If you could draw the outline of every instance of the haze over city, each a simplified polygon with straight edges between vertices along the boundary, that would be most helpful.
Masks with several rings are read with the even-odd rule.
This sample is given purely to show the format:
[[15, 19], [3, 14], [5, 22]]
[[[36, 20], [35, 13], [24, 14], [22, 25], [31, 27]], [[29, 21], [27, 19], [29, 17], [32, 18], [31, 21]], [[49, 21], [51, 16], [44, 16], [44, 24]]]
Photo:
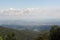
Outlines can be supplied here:
[[38, 22], [51, 21], [59, 21], [60, 19], [60, 0], [0, 0], [0, 20], [18, 20], [22, 21], [26, 22], [24, 21], [29, 22], [34, 22], [34, 23]]

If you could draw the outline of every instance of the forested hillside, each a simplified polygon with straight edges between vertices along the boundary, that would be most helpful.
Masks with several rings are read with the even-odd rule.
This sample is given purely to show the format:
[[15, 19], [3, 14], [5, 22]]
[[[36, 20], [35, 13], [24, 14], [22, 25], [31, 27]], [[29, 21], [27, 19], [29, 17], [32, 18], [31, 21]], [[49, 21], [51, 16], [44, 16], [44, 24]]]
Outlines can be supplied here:
[[10, 28], [8, 28], [0, 26], [0, 40], [60, 40], [60, 26], [54, 25], [53, 27], [52, 25], [50, 31], [46, 30], [41, 30], [40, 32], [28, 30], [18, 30]]
[[36, 39], [39, 33], [27, 30], [19, 30], [8, 28], [7, 28], [0, 26], [0, 34], [4, 40], [7, 40], [6, 38], [9, 36], [7, 35], [11, 36], [11, 37], [9, 40], [11, 40], [11, 39], [12, 38], [13, 38], [13, 34], [16, 40], [35, 40], [35, 37]]

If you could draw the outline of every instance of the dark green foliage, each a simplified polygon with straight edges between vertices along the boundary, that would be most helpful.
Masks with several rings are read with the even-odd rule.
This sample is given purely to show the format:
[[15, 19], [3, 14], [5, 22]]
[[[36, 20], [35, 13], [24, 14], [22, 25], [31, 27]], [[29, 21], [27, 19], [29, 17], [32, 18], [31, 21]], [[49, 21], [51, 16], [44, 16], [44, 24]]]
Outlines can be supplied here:
[[60, 40], [60, 26], [54, 25], [54, 27], [53, 25], [50, 31], [50, 32], [45, 30], [41, 31], [41, 32], [37, 39], [35, 40]]
[[3, 40], [2, 36], [0, 36], [0, 40]]
[[38, 36], [39, 32], [37, 32], [26, 30], [19, 30], [7, 28], [5, 28], [1, 26], [0, 27], [0, 33], [2, 36], [4, 40], [35, 40]]
[[39, 32], [32, 31], [26, 30], [18, 30], [7, 28], [3, 28], [5, 27], [0, 26], [0, 40], [60, 40], [60, 26], [55, 25], [53, 26], [52, 27], [50, 31], [46, 30], [43, 30]]
[[50, 31], [50, 40], [60, 40], [60, 27], [55, 25], [55, 27], [54, 25]]
[[10, 33], [5, 36], [8, 36], [4, 39], [9, 40], [16, 40], [16, 38], [15, 33]]
[[48, 40], [49, 38], [49, 32], [45, 30], [42, 32], [41, 32], [37, 39], [38, 40]]

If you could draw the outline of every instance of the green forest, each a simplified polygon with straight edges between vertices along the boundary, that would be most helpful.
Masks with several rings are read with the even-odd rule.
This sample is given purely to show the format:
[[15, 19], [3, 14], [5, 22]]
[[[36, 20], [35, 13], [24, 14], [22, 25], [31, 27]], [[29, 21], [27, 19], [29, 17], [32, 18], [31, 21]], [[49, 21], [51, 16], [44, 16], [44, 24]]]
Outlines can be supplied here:
[[60, 26], [54, 25], [53, 25], [49, 31], [47, 30], [43, 30], [39, 32], [32, 31], [26, 30], [19, 30], [8, 28], [0, 26], [0, 40], [60, 40]]

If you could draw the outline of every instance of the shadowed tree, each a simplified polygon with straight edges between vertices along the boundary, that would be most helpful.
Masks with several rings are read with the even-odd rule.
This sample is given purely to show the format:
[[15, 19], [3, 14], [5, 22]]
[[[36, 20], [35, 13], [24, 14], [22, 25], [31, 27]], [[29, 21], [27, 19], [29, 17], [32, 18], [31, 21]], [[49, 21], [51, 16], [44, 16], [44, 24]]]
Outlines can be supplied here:
[[15, 34], [16, 33], [10, 33], [12, 34], [7, 34], [6, 40], [17, 40]]
[[53, 26], [52, 27], [50, 31], [50, 39], [48, 40], [60, 40], [60, 27], [55, 25]]

